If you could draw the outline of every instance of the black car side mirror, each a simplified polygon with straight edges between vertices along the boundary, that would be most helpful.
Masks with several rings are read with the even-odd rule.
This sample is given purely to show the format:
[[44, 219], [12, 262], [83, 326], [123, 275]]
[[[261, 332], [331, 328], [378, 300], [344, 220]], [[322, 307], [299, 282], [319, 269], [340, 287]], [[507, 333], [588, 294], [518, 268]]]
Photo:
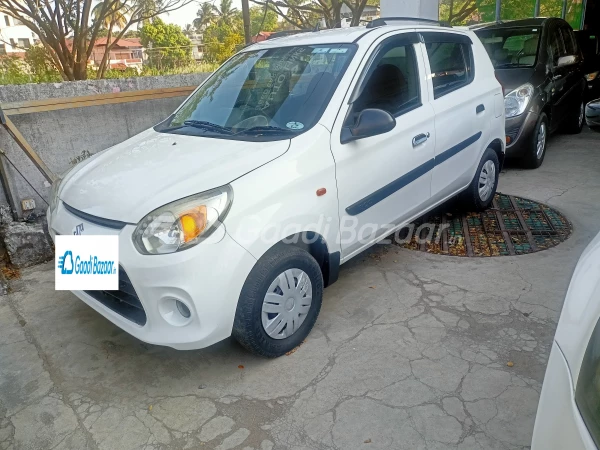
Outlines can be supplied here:
[[344, 127], [342, 130], [341, 139], [341, 143], [344, 144], [361, 139], [378, 135], [384, 134], [394, 129], [396, 125], [396, 121], [394, 117], [386, 111], [379, 109], [365, 109], [360, 114], [354, 126], [350, 127]]

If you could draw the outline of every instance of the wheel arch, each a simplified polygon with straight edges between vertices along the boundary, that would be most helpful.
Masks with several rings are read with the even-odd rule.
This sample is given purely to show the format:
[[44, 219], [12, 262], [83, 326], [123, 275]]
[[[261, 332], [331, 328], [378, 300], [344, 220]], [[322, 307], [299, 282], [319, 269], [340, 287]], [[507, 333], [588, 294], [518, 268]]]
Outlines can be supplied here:
[[295, 233], [277, 242], [274, 246], [284, 246], [291, 245], [306, 251], [314, 258], [321, 269], [324, 282], [324, 287], [328, 287], [338, 280], [341, 257], [340, 252], [336, 252], [330, 253], [328, 244], [322, 235], [313, 231], [306, 231]]
[[490, 148], [494, 150], [498, 157], [498, 158], [500, 165], [500, 170], [502, 170], [504, 164], [505, 158], [504, 145], [500, 138], [496, 138], [491, 142], [489, 143], [487, 148]]

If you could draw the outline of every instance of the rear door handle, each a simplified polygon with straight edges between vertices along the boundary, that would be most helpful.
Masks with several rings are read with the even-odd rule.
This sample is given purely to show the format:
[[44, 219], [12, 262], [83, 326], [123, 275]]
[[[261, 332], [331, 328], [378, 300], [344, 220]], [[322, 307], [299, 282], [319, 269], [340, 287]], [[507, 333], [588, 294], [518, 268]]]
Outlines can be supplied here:
[[476, 114], [479, 114], [485, 111], [485, 106], [482, 104], [481, 104], [477, 106], [476, 110]]
[[417, 147], [418, 145], [422, 144], [427, 141], [430, 136], [430, 133], [423, 133], [418, 135], [413, 138], [412, 143], [413, 147]]

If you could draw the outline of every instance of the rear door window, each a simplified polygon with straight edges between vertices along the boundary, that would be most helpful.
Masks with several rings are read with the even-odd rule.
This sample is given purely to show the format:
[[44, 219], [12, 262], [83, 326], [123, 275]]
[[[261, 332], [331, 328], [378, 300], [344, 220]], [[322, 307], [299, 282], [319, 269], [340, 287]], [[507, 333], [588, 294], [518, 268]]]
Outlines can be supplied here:
[[473, 77], [472, 56], [471, 47], [469, 44], [458, 42], [426, 42], [426, 47], [431, 69], [434, 97], [438, 98], [463, 87], [470, 83]]

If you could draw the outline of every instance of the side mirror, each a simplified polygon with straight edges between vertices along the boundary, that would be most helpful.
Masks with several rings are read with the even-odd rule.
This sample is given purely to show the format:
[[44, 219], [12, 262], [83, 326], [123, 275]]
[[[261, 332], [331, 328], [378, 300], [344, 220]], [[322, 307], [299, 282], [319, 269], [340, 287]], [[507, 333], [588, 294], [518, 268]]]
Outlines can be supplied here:
[[569, 56], [565, 56], [559, 57], [557, 63], [557, 67], [562, 67], [574, 64], [578, 62], [577, 57], [578, 56], [572, 55], [567, 55]]
[[394, 129], [396, 125], [396, 121], [394, 117], [386, 111], [379, 109], [366, 109], [361, 112], [355, 125], [351, 127], [345, 127], [342, 129], [341, 142], [343, 144], [373, 136], [384, 134]]

